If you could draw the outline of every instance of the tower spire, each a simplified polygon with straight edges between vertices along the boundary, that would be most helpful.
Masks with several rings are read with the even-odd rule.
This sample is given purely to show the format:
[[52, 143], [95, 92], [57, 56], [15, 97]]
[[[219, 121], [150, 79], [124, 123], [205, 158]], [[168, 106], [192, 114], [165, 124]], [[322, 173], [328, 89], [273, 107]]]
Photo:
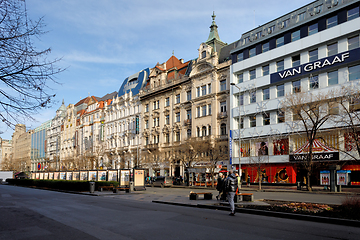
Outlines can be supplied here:
[[211, 16], [213, 20], [211, 25], [210, 28], [211, 30], [210, 31], [209, 36], [206, 42], [207, 43], [212, 41], [215, 40], [221, 41], [218, 33], [218, 26], [216, 24], [215, 20], [216, 16], [214, 11], [213, 10], [213, 15]]

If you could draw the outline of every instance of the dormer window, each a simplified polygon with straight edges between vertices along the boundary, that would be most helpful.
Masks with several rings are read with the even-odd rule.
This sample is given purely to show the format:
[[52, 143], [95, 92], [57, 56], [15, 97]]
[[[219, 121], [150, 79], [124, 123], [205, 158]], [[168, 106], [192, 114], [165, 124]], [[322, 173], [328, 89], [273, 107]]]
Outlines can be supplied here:
[[202, 54], [202, 58], [206, 58], [206, 51], [203, 51]]

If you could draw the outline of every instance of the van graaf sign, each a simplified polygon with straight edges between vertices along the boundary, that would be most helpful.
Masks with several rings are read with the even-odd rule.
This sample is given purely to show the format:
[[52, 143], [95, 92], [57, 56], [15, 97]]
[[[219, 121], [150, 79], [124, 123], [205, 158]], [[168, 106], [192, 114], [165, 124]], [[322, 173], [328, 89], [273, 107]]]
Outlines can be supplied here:
[[318, 70], [324, 70], [333, 66], [339, 66], [356, 61], [360, 59], [360, 48], [358, 48], [353, 50], [342, 53], [332, 56], [315, 61], [292, 68], [279, 72], [274, 73], [270, 75], [270, 82], [273, 83], [279, 82], [284, 80], [288, 80], [294, 78], [298, 78], [302, 76]]
[[[322, 153], [313, 153], [312, 156], [312, 161], [328, 161], [339, 160], [339, 152], [324, 152]], [[308, 157], [308, 154], [290, 154], [289, 156], [289, 160], [292, 162], [297, 161], [306, 161]]]

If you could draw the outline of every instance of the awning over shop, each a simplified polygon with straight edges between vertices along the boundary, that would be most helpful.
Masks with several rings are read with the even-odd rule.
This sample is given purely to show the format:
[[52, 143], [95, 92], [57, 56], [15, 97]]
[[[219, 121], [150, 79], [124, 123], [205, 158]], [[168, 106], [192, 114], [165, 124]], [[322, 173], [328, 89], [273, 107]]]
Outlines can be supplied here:
[[[312, 147], [312, 158], [314, 161], [339, 160], [339, 152], [336, 150], [332, 148], [327, 146], [317, 139], [316, 138], [313, 142]], [[299, 161], [306, 160], [308, 152], [309, 152], [309, 143], [308, 140], [305, 144], [290, 154], [290, 161]]]

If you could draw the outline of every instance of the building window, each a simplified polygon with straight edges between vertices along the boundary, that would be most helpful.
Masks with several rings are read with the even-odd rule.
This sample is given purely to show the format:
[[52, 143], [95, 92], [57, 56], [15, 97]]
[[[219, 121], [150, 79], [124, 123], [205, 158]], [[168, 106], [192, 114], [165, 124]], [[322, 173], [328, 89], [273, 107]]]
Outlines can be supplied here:
[[240, 106], [244, 104], [244, 100], [243, 96], [244, 98], [243, 94], [238, 94], [234, 95], [235, 97], [235, 105], [234, 103], [235, 107], [238, 107], [240, 103]]
[[237, 77], [238, 83], [242, 83], [243, 81], [243, 73], [239, 73], [238, 75], [237, 73]]
[[220, 129], [221, 135], [227, 135], [226, 126], [226, 124], [224, 123], [222, 123], [220, 128], [222, 129]]
[[268, 51], [269, 49], [269, 42], [265, 43], [262, 45], [262, 51], [263, 53]]
[[270, 92], [269, 88], [265, 88], [267, 89], [263, 89], [262, 94], [263, 92], [263, 100], [266, 100], [270, 99]]
[[220, 102], [220, 112], [226, 112], [226, 101], [222, 101], [224, 102]]
[[300, 39], [300, 30], [298, 30], [294, 32], [291, 34], [291, 40], [292, 42], [296, 41]]
[[266, 125], [270, 125], [270, 114], [268, 113], [264, 113], [262, 114], [263, 116], [263, 125], [265, 126]]
[[317, 60], [318, 60], [318, 49], [314, 49], [316, 50], [309, 51], [309, 62], [311, 62]]
[[177, 94], [176, 97], [176, 104], [180, 103], [180, 94]]
[[278, 85], [277, 88], [277, 97], [283, 97], [285, 94], [284, 84], [280, 84], [282, 85]]
[[169, 115], [165, 115], [165, 124], [168, 125], [170, 124], [170, 120]]
[[280, 60], [282, 61], [279, 61], [275, 64], [277, 64], [277, 72], [285, 70], [284, 69], [284, 60]]
[[201, 87], [201, 92], [202, 96], [206, 95], [206, 85], [205, 85]]
[[170, 140], [169, 133], [166, 133], [165, 136], [165, 143], [170, 143]]
[[165, 107], [168, 107], [170, 104], [170, 99], [168, 96], [165, 100]]
[[308, 29], [308, 36], [312, 35], [318, 32], [318, 23], [316, 23], [314, 24], [309, 26]]
[[262, 66], [262, 70], [263, 76], [269, 75], [269, 65], [264, 65], [266, 66]]
[[149, 104], [146, 104], [145, 107], [145, 112], [149, 112]]
[[309, 83], [309, 88], [310, 90], [317, 89], [319, 88], [319, 84], [318, 75], [313, 75], [315, 76], [310, 76]]
[[211, 115], [211, 104], [209, 104], [208, 107], [208, 115]]
[[250, 103], [256, 103], [256, 91], [252, 91], [254, 92], [250, 92]]
[[285, 115], [283, 111], [279, 110], [277, 112], [277, 123], [284, 123], [285, 121]]
[[190, 101], [191, 99], [191, 91], [187, 91], [186, 95], [187, 93], [187, 101]]
[[349, 102], [349, 112], [353, 112], [360, 111], [360, 100], [357, 98], [351, 98]]
[[201, 91], [200, 93], [200, 87], [197, 87], [197, 97], [198, 97], [202, 96], [200, 95]]
[[202, 58], [206, 58], [206, 51], [203, 51], [202, 54]]
[[338, 53], [338, 44], [336, 43], [332, 43], [334, 44], [331, 44], [327, 46], [327, 50], [328, 56], [330, 56], [334, 55]]
[[149, 127], [149, 121], [147, 120], [145, 120], [145, 129], [148, 129]]
[[200, 129], [201, 128], [197, 127], [197, 137], [200, 137]]
[[175, 137], [175, 141], [178, 142], [180, 141], [180, 132], [176, 132]]
[[149, 138], [147, 136], [145, 139], [145, 145], [149, 145]]
[[220, 91], [222, 91], [226, 90], [226, 80], [222, 80], [221, 82], [220, 80]]
[[197, 107], [197, 117], [201, 117], [200, 107]]
[[159, 125], [159, 117], [153, 119], [154, 127], [158, 127]]
[[348, 39], [348, 50], [351, 50], [359, 47], [359, 35], [357, 35], [357, 36], [349, 38]]
[[211, 88], [211, 84], [208, 84], [208, 94], [211, 94], [212, 90]]
[[293, 56], [292, 59], [292, 67], [295, 67], [300, 65], [300, 55], [295, 55], [297, 56]]
[[359, 17], [359, 7], [356, 7], [352, 9], [347, 11], [347, 21], [349, 21], [358, 17]]
[[328, 86], [329, 86], [333, 85], [338, 84], [338, 71], [336, 70], [337, 71], [328, 72]]
[[253, 69], [249, 71], [249, 75], [250, 79], [251, 80], [256, 78], [256, 69]]
[[176, 122], [180, 122], [180, 112], [177, 112], [176, 114], [175, 112]]
[[339, 113], [339, 103], [337, 102], [331, 101], [333, 102], [329, 102], [328, 105], [328, 110], [330, 115], [338, 115]]
[[206, 114], [207, 106], [205, 105], [203, 106], [202, 107], [202, 116], [206, 116]]
[[206, 136], [207, 134], [206, 135], [207, 130], [206, 132], [206, 128], [204, 125], [202, 128], [202, 136]]
[[298, 14], [296, 21], [297, 22], [304, 20], [306, 15], [306, 12], [301, 12], [303, 13]]
[[191, 114], [191, 109], [190, 109], [186, 111], [187, 113], [187, 119], [190, 120], [192, 115]]
[[253, 48], [249, 50], [249, 58], [254, 57], [256, 54], [256, 48]]
[[243, 59], [243, 53], [239, 53], [238, 55], [237, 53], [237, 62], [244, 60]]
[[332, 17], [331, 17], [327, 19], [327, 29], [328, 29], [337, 25], [337, 15]]
[[155, 110], [159, 108], [159, 101], [154, 101], [153, 104], [153, 109]]
[[284, 45], [284, 36], [281, 37], [277, 39], [276, 40], [276, 47], [279, 47]]
[[188, 129], [187, 132], [187, 138], [191, 138], [191, 129]]
[[348, 68], [349, 72], [349, 81], [358, 80], [360, 79], [360, 65], [355, 65], [357, 66], [353, 66]]
[[293, 93], [296, 93], [301, 92], [301, 84], [300, 80], [296, 80], [298, 81], [293, 81], [292, 84]]
[[256, 116], [251, 116], [249, 117], [250, 119], [250, 127], [256, 127]]

